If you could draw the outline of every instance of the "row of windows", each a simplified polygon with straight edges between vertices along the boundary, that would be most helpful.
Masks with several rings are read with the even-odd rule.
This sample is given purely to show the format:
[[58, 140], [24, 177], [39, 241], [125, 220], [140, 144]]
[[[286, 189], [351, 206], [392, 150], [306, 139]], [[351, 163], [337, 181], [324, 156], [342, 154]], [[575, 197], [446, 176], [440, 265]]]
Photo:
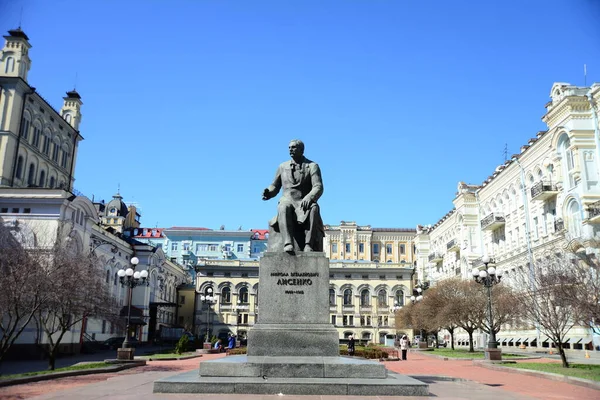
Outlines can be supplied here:
[[[354, 315], [342, 315], [342, 326], [354, 326]], [[373, 320], [370, 315], [361, 315], [360, 318], [360, 326], [373, 326], [372, 322]], [[389, 326], [389, 320], [388, 316], [377, 316], [377, 326]], [[333, 325], [337, 325], [337, 315], [331, 315], [331, 322]], [[370, 333], [369, 336], [370, 339]]]
[[[219, 251], [219, 244], [196, 244], [195, 249], [196, 253], [204, 252], [208, 251], [213, 252]], [[182, 248], [183, 251], [190, 251], [192, 247], [191, 243], [183, 243]], [[172, 242], [171, 247], [171, 251], [178, 251], [179, 247], [179, 242]], [[223, 247], [223, 251], [232, 251], [232, 244], [224, 244]], [[236, 249], [237, 247], [237, 252], [244, 252], [244, 244], [237, 244]]]
[[[40, 136], [43, 136], [41, 151], [47, 156], [50, 157], [50, 150], [52, 146], [52, 154], [51, 158], [54, 162], [58, 162], [60, 157], [60, 166], [66, 169], [69, 156], [69, 150], [67, 145], [63, 146], [62, 151], [60, 144], [57, 140], [52, 143], [52, 139], [49, 132], [48, 132], [43, 135], [41, 129], [37, 126], [33, 126], [33, 129], [31, 129], [31, 125], [29, 120], [24, 118], [21, 125], [21, 137], [25, 140], [32, 146], [39, 150], [40, 140]], [[33, 130], [33, 134], [30, 141], [29, 134], [31, 130]]]
[[[372, 246], [374, 254], [380, 254], [380, 244], [374, 243]], [[386, 244], [386, 254], [393, 254], [393, 244]], [[365, 253], [365, 244], [361, 242], [358, 245], [358, 253]], [[351, 253], [351, 243], [345, 243], [344, 247], [346, 253]], [[332, 243], [332, 253], [338, 253], [338, 243]], [[406, 248], [404, 244], [400, 244], [400, 254], [406, 254]]]
[[[17, 208], [13, 207], [14, 208], [10, 208], [10, 213], [20, 213], [21, 208]], [[9, 208], [5, 207], [1, 207], [3, 208], [0, 208], [0, 213], [9, 213]], [[31, 208], [23, 208], [22, 211], [23, 209], [22, 213], [31, 213]]]
[[[221, 291], [221, 303], [224, 304], [230, 304], [231, 302], [231, 288], [227, 286], [228, 287], [224, 287]], [[248, 288], [244, 287], [242, 287], [238, 292], [238, 302], [241, 303], [248, 303], [249, 301], [249, 295]]]
[[[56, 187], [61, 188], [66, 188], [65, 182], [63, 180], [58, 184], [55, 176], [51, 176], [47, 182], [46, 171], [42, 169], [39, 174], [39, 176], [36, 180], [36, 167], [34, 163], [30, 163], [27, 175], [26, 185], [30, 186], [47, 187], [52, 188]], [[19, 156], [17, 161], [16, 176], [19, 180], [24, 178], [24, 160], [23, 156]]]
[[[382, 289], [377, 292], [376, 303], [378, 307], [388, 307], [388, 293], [386, 289]], [[360, 306], [371, 306], [372, 304], [371, 295], [369, 289], [363, 289], [360, 294]], [[227, 286], [221, 289], [220, 300], [222, 304], [231, 304], [231, 287]], [[394, 305], [399, 306], [405, 305], [404, 290], [396, 290], [394, 294]], [[247, 287], [242, 287], [238, 292], [238, 302], [243, 303], [249, 303], [249, 292]], [[353, 305], [353, 290], [348, 288], [343, 291], [343, 305]], [[335, 289], [329, 289], [329, 301], [331, 306], [335, 306], [337, 297]], [[205, 291], [205, 295], [209, 295], [208, 287]], [[213, 288], [210, 288], [212, 293]]]
[[[377, 294], [376, 303], [378, 307], [388, 307], [388, 292], [384, 289], [380, 289]], [[360, 294], [360, 307], [367, 307], [372, 305], [371, 295], [369, 289], [363, 289]], [[352, 289], [344, 289], [343, 296], [343, 306], [352, 306], [354, 295]], [[404, 290], [397, 290], [394, 295], [394, 305], [400, 306], [404, 305]], [[337, 297], [334, 289], [329, 289], [329, 301], [331, 306], [335, 306]]]

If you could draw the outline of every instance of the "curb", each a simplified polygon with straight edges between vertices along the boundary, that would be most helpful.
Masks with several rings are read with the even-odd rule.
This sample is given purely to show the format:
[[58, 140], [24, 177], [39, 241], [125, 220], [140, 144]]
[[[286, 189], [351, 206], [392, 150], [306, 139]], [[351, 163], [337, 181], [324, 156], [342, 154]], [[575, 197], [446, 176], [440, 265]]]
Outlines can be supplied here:
[[195, 358], [199, 358], [203, 356], [202, 354], [198, 354], [194, 355], [179, 357], [160, 358], [156, 358], [148, 357], [150, 358], [145, 358], [145, 360], [150, 361], [171, 361], [186, 360]]
[[146, 361], [138, 361], [109, 367], [70, 371], [50, 373], [11, 379], [0, 379], [0, 387], [10, 386], [15, 385], [41, 381], [76, 376], [104, 373], [117, 372], [127, 369], [134, 368], [140, 366], [146, 365]]
[[[480, 358], [470, 358], [454, 357], [432, 354], [425, 354], [428, 356], [434, 358], [441, 359], [445, 361], [449, 360], [456, 361], [460, 361], [460, 360], [477, 362], [478, 361], [487, 361]], [[539, 359], [544, 357], [536, 356], [532, 356], [530, 357], [503, 357], [502, 362], [509, 361], [517, 361], [526, 360]]]
[[515, 368], [505, 367], [493, 364], [489, 364], [484, 362], [473, 362], [477, 365], [486, 368], [498, 371], [513, 373], [543, 378], [555, 381], [563, 382], [571, 384], [585, 387], [597, 390], [600, 390], [600, 382], [558, 374], [538, 371], [527, 370]]

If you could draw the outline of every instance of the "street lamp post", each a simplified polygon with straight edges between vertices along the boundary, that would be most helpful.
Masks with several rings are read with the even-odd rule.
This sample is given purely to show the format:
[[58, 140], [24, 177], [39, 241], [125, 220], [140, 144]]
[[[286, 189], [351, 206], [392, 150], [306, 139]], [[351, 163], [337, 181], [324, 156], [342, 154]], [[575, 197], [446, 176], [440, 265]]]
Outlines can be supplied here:
[[238, 300], [236, 305], [233, 307], [236, 314], [236, 334], [235, 332], [236, 337], [240, 337], [239, 336], [240, 313], [250, 310], [248, 305], [243, 305], [241, 300]]
[[147, 279], [148, 275], [148, 270], [135, 271], [136, 266], [140, 263], [138, 257], [132, 257], [130, 260], [131, 267], [126, 269], [121, 269], [116, 273], [119, 277], [121, 285], [128, 288], [128, 306], [127, 317], [126, 334], [121, 349], [128, 350], [120, 352], [128, 359], [133, 359], [134, 349], [131, 348], [129, 343], [131, 325], [130, 323], [131, 317], [132, 289], [141, 284], [149, 284]]
[[[413, 294], [410, 298], [411, 301], [413, 305], [423, 300], [423, 296], [422, 294], [424, 290], [421, 286], [421, 285], [415, 287]], [[427, 340], [423, 338], [423, 330], [421, 326], [420, 328], [420, 333], [419, 348], [427, 348]]]
[[206, 295], [200, 295], [201, 303], [206, 305], [207, 311], [206, 323], [207, 323], [205, 340], [203, 346], [206, 350], [211, 348], [210, 338], [209, 321], [210, 306], [216, 302], [216, 298], [213, 294], [213, 290], [211, 286], [206, 289]]
[[489, 256], [482, 256], [482, 261], [485, 266], [485, 270], [480, 270], [475, 267], [472, 271], [473, 277], [477, 283], [484, 285], [487, 289], [488, 303], [487, 301], [488, 314], [489, 336], [488, 345], [485, 351], [486, 360], [501, 360], [501, 349], [498, 349], [498, 342], [496, 341], [496, 337], [493, 325], [492, 296], [491, 288], [499, 283], [503, 274], [503, 270], [497, 270], [492, 266], [488, 267], [491, 261]]

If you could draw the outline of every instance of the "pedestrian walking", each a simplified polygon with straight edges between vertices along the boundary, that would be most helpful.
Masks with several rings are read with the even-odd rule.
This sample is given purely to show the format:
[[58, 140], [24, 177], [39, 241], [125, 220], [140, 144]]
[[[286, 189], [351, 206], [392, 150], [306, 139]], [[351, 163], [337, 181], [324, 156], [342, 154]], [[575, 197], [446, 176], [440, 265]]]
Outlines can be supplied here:
[[409, 345], [409, 341], [406, 335], [403, 335], [400, 341], [400, 345], [402, 356], [401, 360], [407, 360], [407, 353]]
[[354, 356], [355, 350], [355, 341], [352, 335], [347, 339], [349, 339], [348, 344], [348, 355], [353, 356]]

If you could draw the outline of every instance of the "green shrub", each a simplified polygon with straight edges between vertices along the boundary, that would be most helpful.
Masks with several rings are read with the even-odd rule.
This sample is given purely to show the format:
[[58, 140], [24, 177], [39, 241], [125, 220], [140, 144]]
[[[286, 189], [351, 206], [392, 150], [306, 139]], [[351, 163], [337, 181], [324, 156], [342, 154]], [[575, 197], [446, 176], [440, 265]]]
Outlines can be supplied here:
[[[385, 351], [377, 347], [373, 347], [367, 346], [368, 347], [359, 346], [355, 346], [355, 350], [354, 357], [361, 357], [369, 359], [375, 359], [388, 358], [389, 354]], [[343, 345], [340, 348], [340, 355], [348, 355], [348, 351], [347, 346]]]
[[183, 335], [176, 344], [175, 351], [177, 354], [181, 354], [187, 351], [189, 342], [189, 339], [187, 335]]
[[217, 336], [213, 335], [210, 341], [211, 343], [211, 348], [215, 348], [214, 347], [215, 344], [218, 340]]
[[240, 355], [247, 354], [247, 347], [238, 347], [240, 348], [230, 349], [228, 350], [228, 354], [231, 355]]

